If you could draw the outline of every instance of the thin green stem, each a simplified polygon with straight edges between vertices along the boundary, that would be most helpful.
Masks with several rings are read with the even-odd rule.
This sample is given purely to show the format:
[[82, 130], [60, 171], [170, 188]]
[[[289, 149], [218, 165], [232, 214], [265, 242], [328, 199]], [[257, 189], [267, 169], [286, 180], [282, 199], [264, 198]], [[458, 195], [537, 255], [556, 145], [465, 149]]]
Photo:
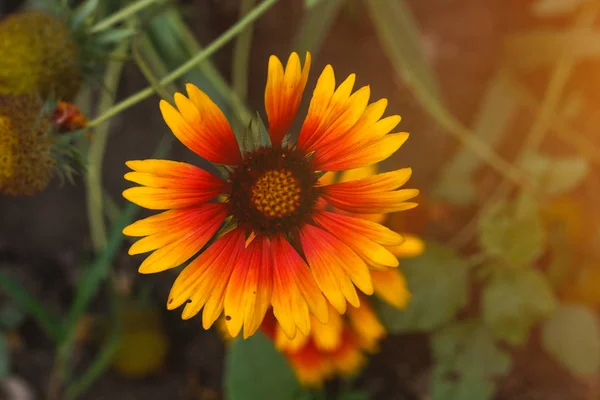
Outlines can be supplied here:
[[114, 285], [111, 280], [109, 286], [109, 294], [111, 321], [112, 330], [109, 337], [94, 360], [79, 379], [69, 384], [65, 392], [65, 400], [73, 400], [80, 396], [94, 381], [106, 371], [110, 364], [119, 346], [121, 337], [121, 326], [120, 303], [118, 295], [115, 290]]
[[[566, 144], [570, 146], [587, 159], [600, 166], [600, 150], [586, 138], [582, 136], [571, 126], [565, 117], [557, 113], [553, 118], [551, 124], [552, 134], [557, 137]], [[523, 107], [529, 110], [533, 114], [539, 115], [540, 111], [540, 106], [534, 95], [526, 88], [517, 82], [512, 82], [508, 89], [514, 91], [516, 97]]]
[[[248, 25], [256, 20], [272, 7], [278, 0], [265, 0], [254, 8], [244, 17], [215, 40], [202, 51], [173, 71], [159, 82], [162, 87], [172, 83], [198, 64], [205, 60], [243, 31]], [[128, 108], [151, 96], [155, 91], [153, 87], [148, 87], [122, 101], [97, 118], [90, 122], [89, 126], [97, 126]]]
[[425, 86], [420, 84], [417, 81], [412, 84], [412, 90], [424, 105], [425, 110], [429, 112], [438, 123], [458, 141], [471, 150], [481, 159], [491, 167], [505, 179], [529, 191], [534, 192], [536, 188], [524, 172], [500, 156], [482, 139], [465, 126], [459, 121], [429, 92]]
[[[151, 85], [155, 92], [159, 94], [163, 99], [168, 101], [170, 95], [166, 89], [162, 86], [159, 81], [155, 76], [152, 70], [143, 58], [140, 52], [140, 44], [138, 40], [134, 39], [132, 47], [134, 59], [138, 67], [146, 79]], [[146, 40], [146, 38], [142, 38], [142, 40]]]
[[[549, 129], [562, 97], [563, 92], [569, 77], [577, 61], [568, 51], [563, 51], [554, 69], [543, 100], [538, 117], [534, 123], [517, 158], [517, 162], [522, 162], [531, 152], [535, 152], [540, 145]], [[584, 7], [577, 19], [572, 30], [575, 35], [579, 34], [583, 31], [590, 29], [596, 19], [598, 6], [594, 4], [594, 9]]]
[[[233, 90], [237, 95], [241, 101], [245, 101], [247, 95], [248, 85], [248, 69], [253, 31], [253, 24], [249, 24], [239, 35], [236, 40], [233, 51], [232, 80], [232, 84]], [[241, 0], [239, 14], [240, 19], [244, 17], [251, 9], [255, 4], [257, 0]]]
[[[519, 152], [516, 159], [517, 164], [521, 165], [527, 157], [538, 149], [550, 127], [551, 121], [557, 111], [564, 88], [576, 61], [566, 50], [561, 55], [552, 73], [540, 110], [539, 115], [531, 128], [522, 148]], [[505, 197], [510, 193], [511, 186], [509, 180], [503, 180], [480, 209], [456, 234], [450, 242], [451, 247], [461, 247], [468, 243], [475, 233], [479, 218], [487, 212], [496, 202]], [[591, 27], [597, 16], [598, 5], [594, 4], [592, 9], [586, 7], [582, 10], [573, 26], [573, 31], [580, 32]]]
[[[213, 85], [214, 89], [229, 103], [238, 119], [242, 124], [246, 124], [252, 119], [252, 115], [242, 100], [232, 90], [228, 83], [211, 63], [206, 62], [199, 65], [199, 69]], [[182, 41], [187, 51], [194, 54], [202, 51], [202, 48], [188, 27], [179, 16], [173, 21], [177, 23], [176, 27], [181, 36]]]
[[154, 3], [162, 2], [165, 0], [138, 0], [132, 3], [116, 12], [103, 19], [94, 25], [90, 30], [91, 33], [95, 33], [100, 32], [114, 25], [127, 19], [131, 16], [135, 14]]
[[40, 326], [53, 340], [58, 341], [61, 335], [61, 331], [57, 317], [52, 314], [49, 310], [45, 309], [41, 302], [31, 295], [28, 290], [5, 274], [0, 271], [0, 291], [10, 297], [14, 302], [18, 304], [30, 314], [37, 322]]
[[295, 43], [294, 47], [296, 51], [310, 51], [313, 57], [317, 55], [325, 38], [346, 0], [330, 0], [318, 2], [318, 4], [305, 12], [303, 16], [301, 25], [295, 39]]
[[[106, 229], [104, 217], [103, 205], [102, 182], [103, 159], [108, 136], [109, 124], [97, 128], [93, 142], [91, 143], [88, 155], [88, 163], [86, 184], [87, 184], [87, 204], [90, 227], [90, 232], [93, 245], [96, 251], [101, 250], [106, 244]], [[99, 110], [107, 110], [114, 104], [116, 91], [118, 86], [124, 62], [113, 61], [108, 66], [105, 75], [104, 84], [105, 90], [102, 94], [99, 105]], [[129, 42], [123, 42], [115, 51], [116, 54], [122, 54], [126, 52], [129, 45]]]

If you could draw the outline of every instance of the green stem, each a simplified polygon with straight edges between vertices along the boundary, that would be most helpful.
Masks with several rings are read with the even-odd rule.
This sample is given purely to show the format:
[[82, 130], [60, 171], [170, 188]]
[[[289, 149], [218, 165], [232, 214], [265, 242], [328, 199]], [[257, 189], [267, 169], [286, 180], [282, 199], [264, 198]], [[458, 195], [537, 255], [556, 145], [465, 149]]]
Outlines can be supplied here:
[[22, 307], [35, 319], [42, 328], [52, 339], [57, 341], [60, 340], [61, 332], [60, 326], [56, 317], [49, 310], [45, 309], [41, 302], [32, 296], [25, 288], [5, 274], [0, 271], [0, 292], [5, 294]]
[[[279, 0], [264, 0], [262, 3], [253, 9], [244, 17], [215, 40], [202, 51], [173, 71], [159, 82], [162, 87], [173, 82], [198, 64], [205, 60], [239, 34], [251, 23], [260, 17]], [[97, 118], [90, 122], [89, 126], [96, 126], [118, 114], [128, 108], [151, 96], [155, 91], [153, 87], [148, 87], [122, 101]]]
[[[538, 117], [531, 128], [520, 151], [517, 155], [516, 160], [517, 164], [521, 165], [526, 157], [537, 150], [549, 129], [551, 120], [557, 112], [562, 93], [576, 61], [566, 50], [561, 55], [555, 66], [545, 93]], [[457, 232], [449, 243], [451, 247], [459, 248], [467, 244], [476, 232], [478, 221], [492, 206], [510, 193], [511, 185], [509, 180], [503, 180], [497, 187], [477, 213]], [[599, 6], [594, 4], [592, 10], [584, 7], [573, 27], [573, 31], [578, 32], [590, 28], [595, 20]]]
[[[253, 25], [249, 24], [239, 35], [235, 43], [233, 52], [232, 79], [232, 85], [234, 93], [239, 97], [241, 101], [245, 101], [247, 95], [248, 69], [252, 39], [253, 29]], [[257, 0], [241, 0], [239, 15], [240, 19], [248, 13], [254, 5]]]
[[[87, 203], [91, 237], [94, 248], [97, 251], [103, 248], [106, 244], [106, 229], [103, 208], [102, 175], [104, 154], [108, 136], [109, 124], [96, 128], [94, 139], [90, 146], [88, 155], [87, 184]], [[119, 83], [122, 69], [124, 62], [113, 62], [108, 65], [105, 76], [104, 82], [105, 90], [102, 94], [99, 106], [99, 110], [107, 110], [114, 104], [116, 91]], [[126, 52], [129, 42], [124, 42], [115, 50], [115, 54], [122, 54]]]
[[109, 366], [119, 346], [121, 337], [121, 328], [120, 303], [118, 295], [115, 291], [114, 284], [110, 283], [109, 294], [111, 314], [111, 323], [112, 329], [108, 339], [94, 360], [79, 379], [69, 384], [65, 392], [65, 399], [69, 400], [73, 400], [80, 396], [100, 376], [104, 373]]
[[[211, 63], [203, 63], [198, 66], [200, 70], [213, 85], [213, 86], [226, 101], [230, 104], [240, 123], [246, 124], [252, 119], [252, 115], [244, 103], [231, 88], [228, 83], [221, 75]], [[179, 16], [175, 19], [177, 31], [180, 33], [182, 41], [187, 51], [193, 54], [202, 51], [201, 47], [191, 31]]]
[[322, 1], [304, 13], [301, 25], [298, 33], [295, 39], [295, 50], [300, 52], [309, 51], [315, 57], [318, 53], [325, 38], [346, 0], [329, 0], [327, 1]]
[[[159, 94], [163, 99], [168, 101], [170, 95], [165, 88], [161, 85], [159, 81], [155, 76], [152, 70], [143, 58], [140, 52], [140, 45], [139, 41], [134, 39], [133, 46], [132, 45], [134, 59], [138, 67], [146, 79], [151, 85], [155, 92]], [[145, 37], [141, 40], [147, 40]]]
[[136, 1], [105, 18], [94, 25], [90, 30], [91, 33], [96, 33], [104, 30], [118, 23], [127, 19], [138, 12], [154, 3], [162, 2], [165, 0], [138, 0]]
[[[529, 154], [536, 151], [551, 126], [551, 122], [557, 111], [566, 84], [577, 61], [568, 51], [563, 51], [554, 69], [549, 83], [545, 93], [544, 99], [540, 107], [540, 112], [538, 117], [534, 123], [517, 158], [517, 162], [522, 162]], [[598, 6], [594, 5], [593, 11], [586, 7], [580, 13], [577, 20], [574, 25], [572, 30], [575, 35], [591, 28], [596, 18]]]

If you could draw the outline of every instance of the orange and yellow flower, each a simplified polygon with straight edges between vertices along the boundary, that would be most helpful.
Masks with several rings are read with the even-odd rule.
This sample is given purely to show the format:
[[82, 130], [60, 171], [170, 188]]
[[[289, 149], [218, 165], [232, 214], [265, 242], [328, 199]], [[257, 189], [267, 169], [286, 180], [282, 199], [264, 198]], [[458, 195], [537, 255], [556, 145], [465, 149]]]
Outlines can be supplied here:
[[[325, 380], [338, 376], [350, 376], [356, 374], [366, 362], [368, 353], [378, 352], [380, 340], [386, 335], [386, 331], [370, 304], [369, 300], [363, 296], [359, 307], [348, 307], [346, 315], [342, 316], [332, 310], [329, 320], [325, 325], [311, 316], [311, 331], [309, 335], [297, 334], [295, 338], [289, 339], [275, 321], [271, 318], [266, 318], [261, 329], [274, 341], [276, 346], [286, 357], [300, 382], [307, 387], [320, 387]], [[371, 271], [376, 296], [402, 310], [411, 298], [403, 275], [396, 269], [388, 269], [384, 271]], [[407, 249], [399, 257], [412, 257], [420, 254], [424, 247], [421, 239], [415, 238], [421, 244], [408, 243]]]
[[[307, 335], [299, 333], [291, 340], [274, 318], [272, 313], [268, 313], [261, 327], [262, 331], [272, 340], [275, 346], [285, 356], [300, 382], [306, 387], [320, 387], [326, 380], [339, 376], [351, 376], [357, 374], [367, 361], [367, 355], [379, 351], [380, 341], [388, 334], [374, 311], [368, 298], [361, 295], [360, 307], [348, 307], [346, 314], [342, 316], [329, 304], [330, 311], [328, 323], [323, 323], [311, 316], [311, 332]], [[372, 270], [371, 273], [375, 296], [399, 309], [405, 308], [411, 297], [405, 278], [399, 269], [390, 268], [385, 270]], [[406, 234], [409, 239], [402, 245], [395, 247], [394, 252], [399, 259], [416, 257], [423, 253], [426, 244], [418, 236]], [[344, 181], [351, 175], [371, 176], [377, 172], [375, 167], [367, 169], [355, 170], [341, 174], [338, 181]], [[221, 318], [218, 325], [219, 331], [225, 341], [229, 342], [232, 338], [227, 329], [225, 319]], [[324, 178], [331, 182], [336, 182], [336, 177], [328, 173]], [[386, 220], [389, 215], [380, 215], [380, 220]], [[411, 227], [403, 224], [403, 228]]]
[[269, 61], [265, 100], [270, 144], [249, 150], [240, 146], [225, 116], [206, 94], [191, 84], [187, 85], [187, 97], [178, 92], [174, 97], [177, 109], [164, 100], [160, 105], [164, 119], [177, 138], [191, 150], [212, 163], [224, 165], [222, 177], [185, 163], [162, 160], [139, 160], [126, 163], [132, 170], [124, 178], [140, 185], [123, 191], [124, 197], [145, 208], [166, 211], [134, 223], [123, 230], [126, 235], [144, 237], [130, 247], [130, 254], [153, 252], [141, 263], [140, 273], [155, 273], [179, 266], [201, 252], [178, 276], [169, 295], [168, 308], [173, 309], [185, 304], [181, 318], [190, 318], [202, 310], [202, 324], [207, 330], [224, 311], [228, 331], [235, 338], [243, 328], [244, 338], [252, 335], [260, 326], [270, 306], [286, 337], [295, 338], [297, 331], [308, 336], [312, 317], [324, 324], [328, 318], [328, 301], [338, 313], [345, 313], [348, 304], [359, 308], [360, 302], [356, 288], [366, 294], [374, 292], [369, 268], [383, 269], [398, 266], [397, 258], [385, 247], [403, 244], [402, 236], [374, 222], [341, 213], [368, 214], [389, 213], [413, 208], [416, 204], [408, 201], [419, 193], [414, 189], [400, 189], [410, 177], [411, 169], [407, 168], [346, 182], [323, 184], [318, 179], [326, 171], [341, 171], [372, 165], [389, 157], [407, 140], [408, 133], [390, 133], [400, 121], [399, 115], [382, 118], [387, 105], [385, 98], [369, 104], [370, 90], [367, 85], [354, 92], [355, 74], [351, 75], [337, 87], [332, 66], [326, 66], [317, 81], [306, 116], [296, 140], [290, 132], [308, 77], [311, 59], [308, 53], [303, 67], [297, 54], [292, 52], [285, 68], [277, 57], [272, 56]]

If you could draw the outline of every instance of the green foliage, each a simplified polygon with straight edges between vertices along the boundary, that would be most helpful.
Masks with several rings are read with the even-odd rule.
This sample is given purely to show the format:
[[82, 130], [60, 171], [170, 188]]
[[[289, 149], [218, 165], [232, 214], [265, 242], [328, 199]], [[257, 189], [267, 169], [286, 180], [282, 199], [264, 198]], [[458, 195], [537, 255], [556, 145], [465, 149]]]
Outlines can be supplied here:
[[488, 209], [479, 221], [479, 242], [484, 251], [491, 256], [502, 261], [510, 267], [522, 267], [528, 265], [540, 256], [544, 249], [545, 239], [545, 233], [537, 204], [529, 194], [522, 194], [512, 201], [504, 200], [498, 202]]
[[7, 342], [6, 342], [4, 334], [0, 331], [0, 380], [8, 376], [10, 369], [10, 349]]
[[551, 313], [557, 305], [550, 284], [541, 272], [531, 268], [515, 270], [496, 275], [484, 289], [482, 300], [483, 319], [497, 338], [505, 341], [512, 345], [521, 345], [527, 340], [530, 329], [534, 324]]
[[525, 159], [523, 167], [529, 174], [532, 179], [538, 183], [538, 187], [542, 189], [543, 193], [548, 196], [552, 196], [566, 193], [573, 189], [581, 183], [588, 173], [589, 169], [589, 165], [585, 159], [579, 156], [573, 157], [554, 157], [541, 153], [531, 155]]
[[338, 399], [341, 400], [369, 400], [369, 397], [367, 393], [363, 391], [353, 391], [345, 393]]
[[299, 400], [307, 396], [296, 379], [292, 370], [282, 354], [275, 349], [273, 342], [261, 333], [256, 334], [245, 340], [236, 340], [232, 344], [227, 357], [225, 376], [226, 399], [231, 400], [261, 400], [265, 399], [292, 400]]
[[305, 0], [305, 11], [301, 25], [295, 39], [294, 49], [298, 51], [302, 58], [304, 51], [310, 51], [313, 57], [317, 55], [325, 38], [346, 0]]
[[310, 8], [317, 6], [320, 2], [321, 4], [322, 0], [304, 0], [304, 5], [305, 9], [312, 9]]
[[435, 362], [431, 383], [431, 400], [484, 400], [491, 399], [495, 391], [495, 379], [505, 374], [509, 371], [511, 364], [510, 356], [503, 350], [498, 347], [490, 330], [478, 320], [469, 320], [469, 321], [453, 323], [434, 334], [431, 342], [433, 357]]
[[383, 47], [396, 71], [405, 81], [409, 86], [413, 85], [423, 87], [432, 98], [440, 99], [441, 97], [436, 77], [425, 55], [421, 41], [420, 28], [410, 8], [405, 0], [366, 0], [366, 4], [375, 28]]
[[505, 58], [514, 67], [526, 71], [530, 71], [537, 68], [544, 67], [556, 62], [563, 53], [567, 52], [575, 59], [581, 59], [597, 57], [600, 52], [600, 33], [596, 30], [588, 30], [581, 32], [564, 31], [559, 29], [545, 28], [541, 28], [523, 33], [508, 36], [505, 42], [505, 47], [506, 51]]
[[254, 117], [250, 122], [242, 138], [241, 144], [240, 146], [242, 153], [249, 153], [261, 147], [267, 146], [271, 145], [269, 133], [259, 113]]
[[[518, 104], [515, 98], [514, 92], [509, 89], [510, 81], [503, 73], [498, 73], [489, 82], [473, 126], [473, 133], [490, 145], [495, 145], [501, 138], [514, 118], [518, 109]], [[476, 199], [476, 191], [472, 176], [480, 165], [482, 160], [473, 156], [471, 149], [464, 147], [457, 149], [453, 157], [443, 169], [440, 185], [436, 189], [436, 193], [440, 198], [460, 206], [471, 205]]]
[[389, 332], [394, 333], [422, 331], [431, 331], [450, 321], [467, 302], [468, 298], [468, 269], [465, 263], [451, 250], [435, 243], [428, 243], [428, 250], [420, 257], [403, 261], [402, 268], [407, 280], [408, 287], [413, 296], [406, 309], [400, 310], [382, 303], [378, 309], [383, 322]]
[[580, 305], [563, 304], [557, 308], [553, 314], [544, 322], [542, 333], [542, 342], [545, 347], [553, 356], [573, 373], [577, 375], [596, 375], [600, 369], [600, 327], [596, 316], [588, 309]]
[[583, 4], [586, 0], [537, 0], [532, 6], [532, 10], [533, 14], [539, 17], [554, 17], [562, 15], [566, 13], [572, 12], [576, 10], [579, 6]]
[[99, 0], [85, 0], [75, 9], [73, 11], [71, 18], [71, 25], [73, 29], [77, 29], [82, 26], [85, 22], [90, 20], [96, 12], [99, 4]]

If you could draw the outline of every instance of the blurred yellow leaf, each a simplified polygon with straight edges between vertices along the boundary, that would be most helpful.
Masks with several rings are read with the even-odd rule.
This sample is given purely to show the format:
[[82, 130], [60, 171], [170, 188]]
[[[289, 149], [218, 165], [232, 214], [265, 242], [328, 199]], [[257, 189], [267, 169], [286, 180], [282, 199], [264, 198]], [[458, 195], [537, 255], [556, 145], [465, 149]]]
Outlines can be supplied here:
[[559, 307], [545, 323], [542, 332], [542, 342], [545, 347], [553, 356], [573, 373], [577, 375], [593, 375], [598, 373], [600, 369], [600, 327], [597, 319], [593, 312], [583, 306], [564, 304]]
[[497, 345], [489, 329], [478, 320], [473, 319], [462, 322], [456, 322], [448, 325], [433, 334], [431, 343], [432, 353], [435, 363], [432, 371], [430, 392], [432, 400], [485, 400], [492, 399], [495, 392], [495, 386], [494, 379], [505, 374], [509, 371], [512, 362], [509, 354]]
[[549, 283], [542, 273], [532, 268], [522, 269], [510, 274], [499, 274], [485, 287], [482, 299], [482, 309], [484, 321], [491, 329], [496, 337], [507, 342], [512, 345], [521, 345], [528, 339], [530, 329], [535, 323], [552, 312], [556, 306], [556, 301]]
[[389, 59], [396, 71], [409, 85], [413, 84], [425, 87], [429, 94], [439, 100], [440, 94], [436, 77], [423, 51], [419, 26], [410, 8], [404, 0], [365, 0], [376, 31]]
[[502, 261], [510, 267], [526, 267], [543, 253], [546, 238], [546, 234], [544, 230], [537, 203], [529, 194], [522, 193], [519, 197], [511, 201], [505, 200], [499, 201], [487, 210], [478, 222], [479, 238], [480, 245], [486, 253]]
[[541, 153], [535, 153], [529, 155], [523, 162], [523, 169], [528, 172], [532, 180], [537, 183], [537, 187], [543, 190], [544, 194], [548, 196], [553, 196], [566, 193], [573, 189], [582, 182], [587, 175], [589, 170], [588, 162], [582, 157], [575, 156], [571, 157], [554, 157]]
[[581, 32], [573, 31], [564, 31], [549, 28], [532, 30], [528, 32], [510, 35], [505, 40], [505, 60], [508, 65], [523, 70], [529, 70], [553, 64], [563, 55], [577, 59], [590, 58], [596, 59], [600, 57], [600, 32], [596, 30], [589, 30]]
[[[504, 133], [508, 131], [508, 126], [512, 122], [518, 108], [518, 104], [512, 91], [508, 87], [512, 82], [502, 73], [497, 73], [489, 82], [480, 104], [472, 132], [492, 147], [496, 145]], [[476, 199], [476, 189], [472, 179], [475, 172], [482, 162], [481, 158], [474, 156], [471, 149], [464, 147], [459, 147], [443, 171], [440, 182], [436, 189], [436, 195], [440, 198], [456, 205], [465, 206], [473, 203]]]
[[575, 11], [578, 7], [588, 0], [537, 0], [532, 6], [532, 10], [533, 14], [539, 17], [552, 17], [557, 16], [571, 12]]
[[408, 287], [412, 295], [408, 305], [402, 310], [383, 303], [379, 307], [379, 312], [383, 322], [389, 332], [394, 333], [422, 331], [429, 331], [439, 327], [451, 320], [462, 307], [468, 302], [468, 270], [464, 262], [450, 249], [439, 244], [427, 242], [427, 251], [417, 258], [402, 260], [402, 270], [405, 275]]

